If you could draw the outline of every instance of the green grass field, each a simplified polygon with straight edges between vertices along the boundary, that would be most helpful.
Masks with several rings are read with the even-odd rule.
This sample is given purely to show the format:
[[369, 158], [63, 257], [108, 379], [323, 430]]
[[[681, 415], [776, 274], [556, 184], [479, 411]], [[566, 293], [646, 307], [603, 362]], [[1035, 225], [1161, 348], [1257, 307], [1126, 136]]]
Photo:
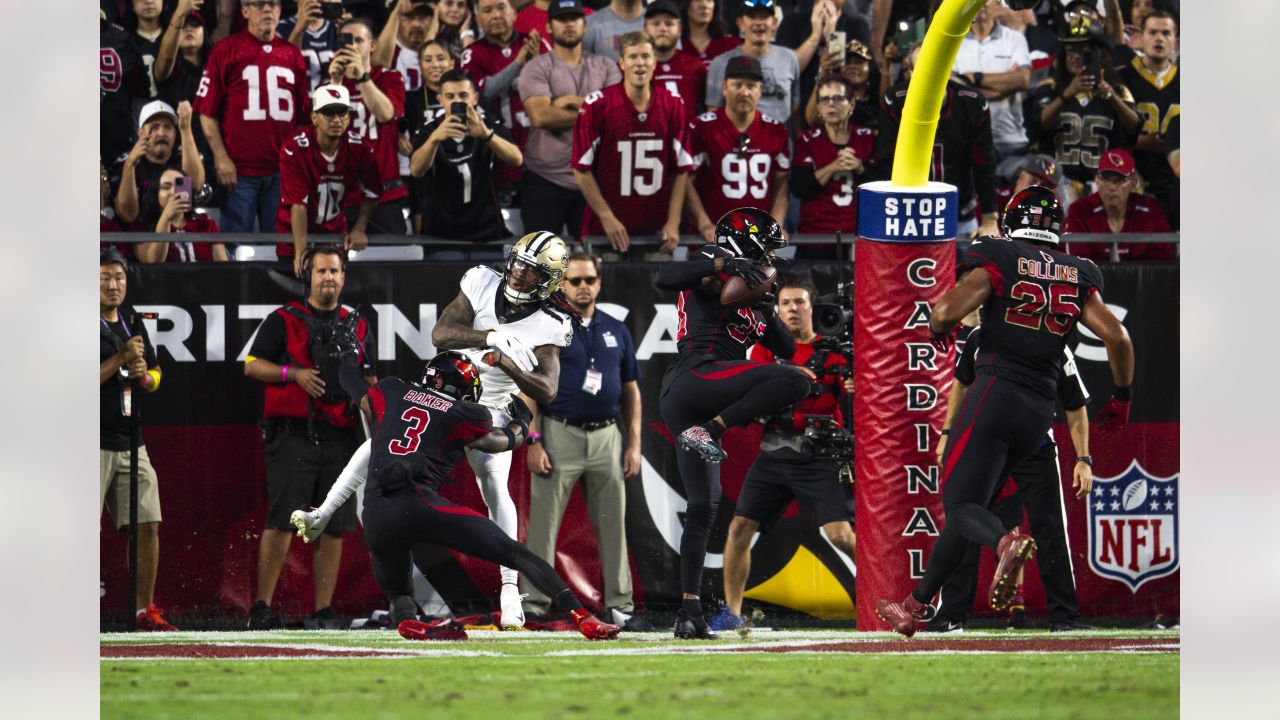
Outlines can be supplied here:
[[[467, 642], [429, 643], [404, 641], [392, 632], [280, 631], [230, 633], [102, 634], [101, 711], [102, 718], [361, 718], [662, 718], [978, 718], [1169, 718], [1178, 716], [1179, 634], [1175, 631], [1096, 631], [1069, 633], [973, 631], [901, 642], [887, 634], [832, 631], [757, 632], [746, 638], [731, 636], [716, 642], [675, 643], [665, 634], [628, 635], [620, 642], [592, 643], [566, 633], [505, 633], [473, 631]], [[358, 652], [362, 657], [322, 656]]]

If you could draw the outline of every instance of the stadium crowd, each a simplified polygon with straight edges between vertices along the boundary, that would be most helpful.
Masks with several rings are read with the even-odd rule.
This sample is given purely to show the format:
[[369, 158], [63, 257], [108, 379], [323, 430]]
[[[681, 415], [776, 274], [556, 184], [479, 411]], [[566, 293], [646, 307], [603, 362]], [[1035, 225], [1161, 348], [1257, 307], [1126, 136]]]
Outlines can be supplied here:
[[[744, 205], [766, 210], [791, 233], [856, 232], [856, 187], [889, 175], [907, 83], [936, 0], [584, 0], [100, 0], [102, 230], [162, 233], [282, 233], [276, 255], [295, 264], [310, 234], [342, 235], [347, 249], [364, 249], [370, 233], [461, 240], [470, 253], [426, 257], [497, 259], [500, 240], [534, 230], [607, 237], [614, 251], [627, 251], [631, 236], [650, 236], [669, 255], [681, 238], [706, 237], [723, 210]], [[1036, 9], [1016, 12], [993, 0], [980, 11], [955, 61], [936, 141], [932, 177], [961, 188], [961, 236], [995, 232], [998, 211], [1012, 191], [1033, 182], [1053, 186], [1068, 209], [1070, 233], [1164, 233], [1178, 229], [1178, 0], [1043, 0]], [[143, 262], [227, 260], [236, 255], [218, 242], [171, 242], [117, 248]], [[1172, 259], [1177, 250], [1168, 244], [1119, 247], [1119, 259]], [[1071, 251], [1102, 259], [1107, 246], [1076, 244]]]

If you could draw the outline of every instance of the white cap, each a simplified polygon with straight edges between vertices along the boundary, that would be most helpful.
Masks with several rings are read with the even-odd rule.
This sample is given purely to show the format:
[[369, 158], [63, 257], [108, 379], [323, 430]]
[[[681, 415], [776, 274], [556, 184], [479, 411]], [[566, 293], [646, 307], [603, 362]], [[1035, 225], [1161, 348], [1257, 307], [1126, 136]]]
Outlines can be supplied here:
[[344, 86], [340, 85], [327, 84], [319, 87], [313, 92], [312, 101], [312, 111], [319, 111], [329, 106], [340, 105], [349, 109], [350, 107], [349, 92]]
[[161, 100], [155, 100], [144, 105], [140, 111], [138, 127], [140, 129], [151, 119], [157, 115], [164, 114], [170, 116], [176, 128], [178, 121], [176, 112], [172, 106]]

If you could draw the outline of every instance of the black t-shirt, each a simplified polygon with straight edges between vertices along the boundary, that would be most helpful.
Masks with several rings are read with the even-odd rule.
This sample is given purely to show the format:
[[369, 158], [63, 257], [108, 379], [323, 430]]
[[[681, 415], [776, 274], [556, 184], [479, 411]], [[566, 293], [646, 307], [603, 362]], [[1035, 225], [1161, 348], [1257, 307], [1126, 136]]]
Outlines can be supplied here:
[[150, 86], [145, 68], [130, 35], [121, 27], [102, 21], [100, 28], [100, 152], [106, 167], [112, 168], [120, 158], [128, 153], [133, 142], [136, 124], [132, 109], [133, 98], [147, 98]]
[[163, 28], [160, 33], [156, 35], [154, 39], [149, 39], [136, 32], [132, 35], [132, 40], [145, 71], [146, 77], [146, 97], [153, 98], [157, 96], [158, 90], [155, 82], [153, 70], [156, 59], [158, 57], [163, 33]]
[[1102, 290], [1102, 277], [1096, 265], [1090, 260], [1066, 254], [1050, 247], [1017, 240], [990, 237], [974, 240], [961, 267], [982, 267], [990, 276], [992, 294], [982, 308], [982, 342], [975, 364], [976, 375], [991, 375], [1017, 383], [1049, 400], [1056, 398], [1059, 371], [1068, 334], [1074, 329], [1089, 295]]
[[[167, 163], [154, 163], [145, 156], [141, 157], [135, 167], [135, 182], [139, 207], [139, 216], [136, 222], [141, 226], [134, 229], [148, 232], [153, 231], [161, 209], [147, 199], [149, 190], [157, 186], [163, 173], [170, 169], [182, 171], [181, 147], [174, 147]], [[120, 162], [114, 172], [121, 174], [124, 163]]]
[[[127, 374], [127, 368], [122, 375], [119, 371], [100, 385], [100, 449], [120, 451], [130, 449], [129, 418], [123, 414], [123, 395]], [[129, 307], [121, 307], [117, 314], [117, 322], [109, 323], [100, 319], [100, 362], [116, 354], [133, 335], [141, 334], [144, 342], [144, 355], [148, 368], [154, 368], [158, 366], [156, 353], [140, 319], [136, 318]], [[146, 392], [136, 387], [131, 391], [131, 401], [135, 414], [139, 409], [139, 398]]]
[[[494, 185], [494, 154], [488, 142], [481, 138], [465, 137], [461, 141], [447, 140], [440, 144], [432, 166], [425, 175], [417, 179], [417, 210], [422, 216], [421, 233], [443, 238], [481, 242], [511, 236], [503, 220]], [[441, 108], [429, 113], [427, 123], [414, 134], [412, 143], [415, 150], [422, 146], [448, 115], [447, 109]], [[486, 115], [481, 108], [476, 108], [486, 126], [506, 140], [511, 138], [497, 117]]]
[[388, 491], [414, 483], [424, 483], [434, 487], [445, 481], [455, 464], [463, 457], [466, 445], [492, 431], [492, 416], [488, 409], [477, 404], [457, 400], [427, 388], [390, 376], [369, 389], [367, 399], [374, 416], [367, 489], [367, 497], [377, 497]]

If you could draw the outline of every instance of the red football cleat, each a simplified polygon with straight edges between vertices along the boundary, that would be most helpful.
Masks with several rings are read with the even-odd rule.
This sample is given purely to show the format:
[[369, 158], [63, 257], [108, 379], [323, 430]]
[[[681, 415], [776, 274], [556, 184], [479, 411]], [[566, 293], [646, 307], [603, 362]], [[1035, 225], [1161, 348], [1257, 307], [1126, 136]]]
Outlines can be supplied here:
[[136, 627], [137, 631], [178, 631], [179, 629], [166, 621], [162, 614], [160, 609], [154, 604], [149, 604], [144, 612], [138, 615], [136, 619]]
[[399, 624], [397, 629], [402, 638], [411, 640], [440, 641], [467, 640], [468, 636], [462, 627], [451, 622], [440, 624], [423, 622], [415, 619], [406, 619]]
[[1017, 578], [1019, 571], [1034, 554], [1037, 545], [1031, 537], [1009, 532], [1000, 538], [996, 553], [998, 561], [990, 592], [990, 604], [995, 611], [1003, 611], [1009, 608], [1018, 589]]
[[924, 618], [926, 606], [918, 602], [909, 594], [902, 602], [892, 602], [885, 600], [878, 601], [876, 609], [878, 616], [890, 624], [894, 630], [908, 638], [912, 637], [916, 632], [918, 623]]
[[596, 618], [585, 608], [571, 611], [571, 615], [578, 630], [587, 638], [591, 640], [605, 640], [616, 639], [620, 630], [618, 626], [606, 623]]

